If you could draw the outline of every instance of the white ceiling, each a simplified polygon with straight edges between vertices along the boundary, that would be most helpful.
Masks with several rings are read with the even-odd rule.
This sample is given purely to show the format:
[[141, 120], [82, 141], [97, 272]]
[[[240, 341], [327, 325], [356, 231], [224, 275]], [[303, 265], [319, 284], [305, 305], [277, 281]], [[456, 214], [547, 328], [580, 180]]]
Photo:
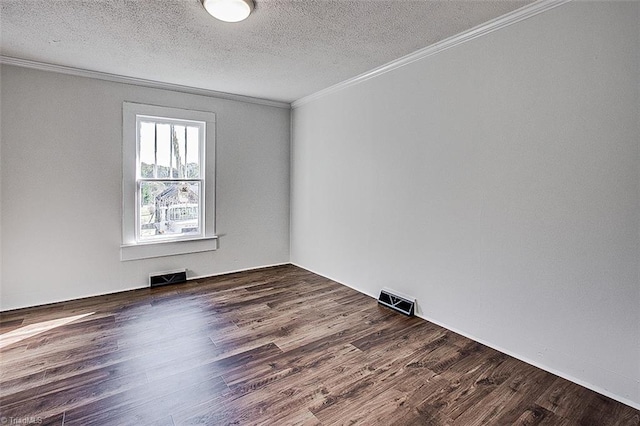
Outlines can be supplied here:
[[254, 12], [246, 21], [234, 24], [218, 21], [206, 13], [199, 0], [0, 0], [0, 50], [4, 56], [199, 88], [285, 102], [291, 102], [353, 77], [526, 5], [533, 0], [257, 0]]

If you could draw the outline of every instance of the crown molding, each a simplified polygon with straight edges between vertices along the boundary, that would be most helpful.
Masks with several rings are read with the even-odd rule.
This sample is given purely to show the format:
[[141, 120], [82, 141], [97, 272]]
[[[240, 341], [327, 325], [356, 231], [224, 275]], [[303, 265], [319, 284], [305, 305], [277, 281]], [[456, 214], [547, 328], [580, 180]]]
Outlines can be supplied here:
[[290, 107], [296, 108], [315, 100], [358, 84], [404, 66], [464, 43], [532, 17], [564, 4], [572, 0], [540, 0], [475, 27], [407, 55], [364, 73], [294, 101]]
[[70, 75], [90, 78], [107, 81], [151, 88], [167, 90], [190, 94], [210, 97], [287, 109], [291, 107], [290, 103], [228, 93], [188, 86], [138, 78], [72, 67], [57, 65], [0, 55], [0, 64], [3, 64]]

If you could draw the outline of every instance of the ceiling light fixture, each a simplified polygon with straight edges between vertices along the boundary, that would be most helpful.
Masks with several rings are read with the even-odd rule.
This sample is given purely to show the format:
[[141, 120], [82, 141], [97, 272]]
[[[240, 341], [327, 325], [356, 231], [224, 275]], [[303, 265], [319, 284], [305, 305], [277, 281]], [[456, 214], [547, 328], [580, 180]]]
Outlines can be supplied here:
[[204, 7], [207, 11], [210, 14], [215, 18], [225, 22], [238, 22], [247, 18], [254, 8], [254, 4], [253, 0], [201, 0]]

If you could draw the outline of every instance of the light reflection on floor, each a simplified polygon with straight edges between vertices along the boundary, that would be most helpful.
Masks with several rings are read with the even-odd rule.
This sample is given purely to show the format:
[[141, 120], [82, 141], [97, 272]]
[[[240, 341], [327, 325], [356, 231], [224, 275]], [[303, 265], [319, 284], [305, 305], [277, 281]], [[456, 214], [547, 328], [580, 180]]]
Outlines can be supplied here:
[[84, 314], [66, 317], [27, 325], [0, 335], [0, 349], [23, 340], [67, 324], [90, 315], [94, 314], [94, 312]]

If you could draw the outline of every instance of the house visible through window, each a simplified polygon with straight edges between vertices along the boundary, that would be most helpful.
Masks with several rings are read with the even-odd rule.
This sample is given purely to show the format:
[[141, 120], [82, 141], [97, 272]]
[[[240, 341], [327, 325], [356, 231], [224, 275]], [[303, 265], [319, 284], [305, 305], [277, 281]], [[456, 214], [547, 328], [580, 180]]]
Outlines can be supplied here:
[[137, 115], [138, 162], [137, 167], [137, 198], [136, 203], [138, 210], [136, 217], [137, 241], [146, 241], [172, 238], [201, 237], [203, 228], [202, 223], [204, 204], [204, 184], [203, 173], [205, 162], [202, 154], [204, 150], [204, 130], [207, 123]]
[[128, 260], [212, 250], [217, 248], [214, 226], [215, 174], [213, 168], [215, 164], [215, 113], [124, 102], [123, 107], [123, 231], [121, 251], [121, 260]]

